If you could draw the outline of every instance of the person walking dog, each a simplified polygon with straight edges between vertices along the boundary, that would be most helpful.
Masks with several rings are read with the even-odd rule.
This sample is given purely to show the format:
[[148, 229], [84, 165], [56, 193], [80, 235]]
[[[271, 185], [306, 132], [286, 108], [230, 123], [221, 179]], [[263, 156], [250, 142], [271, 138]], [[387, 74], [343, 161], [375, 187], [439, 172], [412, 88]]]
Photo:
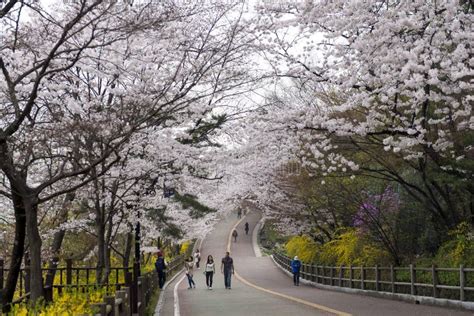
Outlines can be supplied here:
[[299, 256], [295, 256], [290, 265], [293, 273], [293, 278], [294, 284], [295, 286], [299, 286], [300, 271], [301, 267], [301, 262], [298, 257]]

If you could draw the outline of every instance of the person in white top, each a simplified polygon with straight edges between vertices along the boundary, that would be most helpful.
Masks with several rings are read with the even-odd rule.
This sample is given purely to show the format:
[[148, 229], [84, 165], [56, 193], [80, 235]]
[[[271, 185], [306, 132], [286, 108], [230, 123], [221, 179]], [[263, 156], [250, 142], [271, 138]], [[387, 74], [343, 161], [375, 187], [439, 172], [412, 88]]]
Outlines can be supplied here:
[[208, 289], [212, 290], [213, 276], [215, 272], [215, 264], [212, 255], [208, 255], [206, 264], [205, 268], [206, 282]]
[[199, 249], [197, 249], [194, 255], [194, 261], [197, 269], [200, 269], [199, 263], [200, 264], [201, 257]]
[[193, 269], [194, 265], [193, 258], [191, 255], [188, 260], [185, 263], [186, 273], [186, 277], [187, 275], [189, 285], [188, 289], [196, 288], [195, 281], [194, 283], [193, 276]]

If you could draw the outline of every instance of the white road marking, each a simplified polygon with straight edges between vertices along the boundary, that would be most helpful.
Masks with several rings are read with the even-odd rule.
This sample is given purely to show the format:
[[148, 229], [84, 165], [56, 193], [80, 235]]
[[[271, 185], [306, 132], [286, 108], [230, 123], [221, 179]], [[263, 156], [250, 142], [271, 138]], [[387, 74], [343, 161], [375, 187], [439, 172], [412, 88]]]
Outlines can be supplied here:
[[179, 297], [178, 292], [178, 288], [180, 284], [184, 279], [186, 276], [187, 275], [183, 275], [179, 280], [174, 287], [174, 316], [180, 316]]
[[[180, 284], [186, 276], [185, 273], [177, 282], [174, 287], [173, 293], [174, 299], [174, 316], [180, 316], [179, 296], [178, 292], [178, 288]], [[193, 249], [193, 253], [194, 255], [194, 251], [197, 249], [201, 249], [203, 240], [206, 237], [204, 237], [198, 241], [199, 245], [197, 248], [195, 246]], [[183, 268], [182, 272], [184, 270]]]

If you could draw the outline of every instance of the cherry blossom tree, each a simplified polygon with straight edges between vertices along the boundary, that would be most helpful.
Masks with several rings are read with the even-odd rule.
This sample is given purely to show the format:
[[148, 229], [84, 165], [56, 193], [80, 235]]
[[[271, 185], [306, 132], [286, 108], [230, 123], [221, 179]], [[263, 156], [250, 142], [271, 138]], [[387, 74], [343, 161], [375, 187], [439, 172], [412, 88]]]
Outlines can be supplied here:
[[286, 109], [276, 108], [282, 116], [272, 124], [275, 129], [286, 129], [294, 144], [294, 152], [311, 172], [320, 177], [342, 172], [351, 175], [366, 176], [398, 183], [411, 197], [430, 212], [441, 229], [450, 229], [463, 220], [472, 221], [473, 172], [472, 123], [472, 48], [470, 44], [473, 28], [473, 8], [470, 1], [387, 1], [363, 2], [341, 1], [319, 1], [262, 7], [262, 11], [266, 16], [261, 30], [269, 35], [262, 41], [278, 78], [290, 78], [281, 80], [281, 84], [295, 90], [291, 101], [280, 92], [276, 97]]
[[[226, 91], [243, 89], [253, 78], [246, 73], [242, 59], [248, 39], [244, 36], [239, 17], [231, 14], [232, 6], [183, 4], [179, 6], [171, 2], [141, 4], [137, 7], [122, 6], [97, 0], [93, 3], [85, 1], [57, 7], [53, 13], [36, 4], [21, 3], [10, 8], [5, 7], [1, 22], [7, 31], [1, 35], [3, 43], [0, 64], [2, 72], [0, 103], [0, 167], [9, 184], [9, 189], [1, 192], [14, 202], [18, 242], [14, 248], [4, 299], [4, 304], [11, 300], [23, 253], [24, 237], [27, 230], [31, 260], [31, 299], [35, 300], [42, 296], [41, 251], [42, 240], [38, 228], [38, 209], [40, 205], [62, 195], [71, 193], [103, 176], [122, 159], [121, 151], [136, 133], [145, 129], [194, 124], [198, 130], [216, 105], [225, 101]], [[31, 16], [27, 19], [15, 18], [26, 11]]]

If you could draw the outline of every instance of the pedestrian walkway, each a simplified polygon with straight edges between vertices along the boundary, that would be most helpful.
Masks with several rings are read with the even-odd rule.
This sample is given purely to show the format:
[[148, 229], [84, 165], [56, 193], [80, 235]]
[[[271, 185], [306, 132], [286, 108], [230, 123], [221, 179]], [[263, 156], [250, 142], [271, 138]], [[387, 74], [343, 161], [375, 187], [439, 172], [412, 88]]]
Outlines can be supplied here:
[[[241, 220], [236, 228], [239, 233], [239, 237], [236, 242], [230, 241], [231, 253], [237, 274], [232, 279], [232, 290], [225, 290], [223, 276], [220, 272], [220, 263], [228, 246], [231, 232], [238, 220], [234, 217], [227, 218], [220, 222], [212, 233], [206, 237], [201, 248], [202, 262], [206, 260], [208, 254], [212, 254], [216, 263], [216, 274], [214, 278], [213, 290], [207, 290], [202, 269], [195, 271], [195, 280], [197, 288], [188, 290], [186, 281], [180, 276], [168, 286], [164, 294], [164, 304], [160, 315], [167, 316], [181, 316], [200, 315], [204, 316], [233, 315], [257, 316], [269, 315], [273, 316], [288, 315], [376, 315], [391, 316], [428, 315], [451, 316], [472, 315], [471, 312], [428, 306], [417, 305], [398, 301], [323, 290], [304, 285], [295, 288], [291, 279], [275, 265], [270, 257], [256, 257], [252, 244], [252, 234], [245, 235], [244, 226], [246, 220], [250, 225], [251, 232], [260, 218], [260, 214], [251, 212]], [[179, 304], [175, 304], [178, 297]], [[243, 280], [239, 281], [238, 276]]]

